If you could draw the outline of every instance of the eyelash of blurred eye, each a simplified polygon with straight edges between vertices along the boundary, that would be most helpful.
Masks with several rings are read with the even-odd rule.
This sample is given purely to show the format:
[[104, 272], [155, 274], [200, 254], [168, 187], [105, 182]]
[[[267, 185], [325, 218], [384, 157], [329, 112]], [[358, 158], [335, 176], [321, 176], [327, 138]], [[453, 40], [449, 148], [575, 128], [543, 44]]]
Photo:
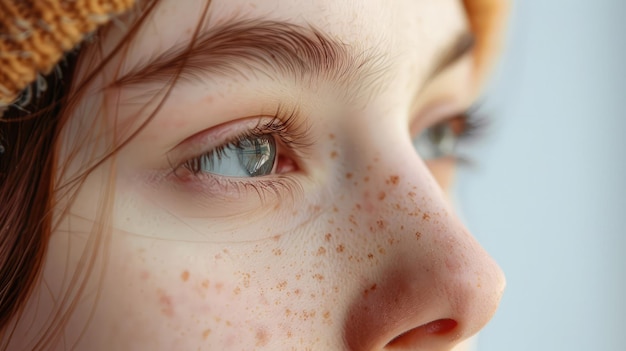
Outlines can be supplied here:
[[479, 139], [484, 133], [488, 126], [488, 119], [483, 116], [477, 114], [477, 108], [473, 107], [464, 112], [445, 119], [438, 123], [426, 129], [413, 140], [414, 146], [420, 156], [427, 160], [434, 160], [442, 158], [453, 158], [458, 164], [465, 165], [470, 165], [474, 162], [467, 156], [459, 153], [467, 143]]

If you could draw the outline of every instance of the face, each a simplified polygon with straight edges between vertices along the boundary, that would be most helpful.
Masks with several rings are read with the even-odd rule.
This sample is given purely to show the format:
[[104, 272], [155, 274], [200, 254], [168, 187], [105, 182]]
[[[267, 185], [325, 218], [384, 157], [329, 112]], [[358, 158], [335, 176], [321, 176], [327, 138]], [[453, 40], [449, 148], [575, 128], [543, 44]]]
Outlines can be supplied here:
[[[213, 1], [207, 9], [206, 0], [163, 1], [151, 12], [128, 47], [101, 70], [72, 109], [59, 146], [56, 225], [50, 239], [42, 278], [16, 331], [25, 340], [34, 340], [34, 331], [58, 328], [57, 349], [102, 350], [245, 350], [257, 349], [366, 350], [397, 349], [436, 350], [466, 349], [468, 339], [484, 326], [496, 309], [505, 282], [501, 272], [456, 216], [446, 196], [456, 163], [449, 145], [470, 125], [462, 116], [476, 97], [483, 68], [470, 49], [468, 16], [461, 1], [343, 1], [331, 0]], [[118, 44], [126, 26], [114, 25], [103, 32], [98, 50], [91, 46], [81, 58], [76, 80]], [[79, 186], [61, 187], [95, 166]], [[95, 162], [123, 140], [130, 140], [102, 163]], [[47, 324], [53, 314], [64, 323]], [[131, 15], [123, 20], [129, 25], [135, 20]], [[184, 51], [186, 59], [175, 58]]]

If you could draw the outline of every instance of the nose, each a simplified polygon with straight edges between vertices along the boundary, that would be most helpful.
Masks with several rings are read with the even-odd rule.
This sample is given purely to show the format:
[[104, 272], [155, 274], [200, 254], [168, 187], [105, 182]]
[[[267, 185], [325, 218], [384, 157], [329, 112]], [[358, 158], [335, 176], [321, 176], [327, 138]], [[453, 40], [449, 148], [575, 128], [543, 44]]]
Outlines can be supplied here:
[[390, 148], [386, 145], [385, 157], [362, 154], [350, 161], [354, 169], [361, 168], [365, 180], [359, 184], [351, 179], [350, 187], [352, 206], [360, 208], [360, 212], [351, 219], [361, 230], [361, 250], [385, 253], [377, 256], [375, 266], [371, 262], [355, 263], [363, 265], [358, 291], [354, 292], [344, 323], [344, 340], [350, 350], [450, 350], [480, 330], [491, 318], [497, 307], [505, 285], [502, 271], [471, 235], [451, 209], [444, 193], [439, 187], [426, 166], [413, 151], [410, 141], [400, 142]]

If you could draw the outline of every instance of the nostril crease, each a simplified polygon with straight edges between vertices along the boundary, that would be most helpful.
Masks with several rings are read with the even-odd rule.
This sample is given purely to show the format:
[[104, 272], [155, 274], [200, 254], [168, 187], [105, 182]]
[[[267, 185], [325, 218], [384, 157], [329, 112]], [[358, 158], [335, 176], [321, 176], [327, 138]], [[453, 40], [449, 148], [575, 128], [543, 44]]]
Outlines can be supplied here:
[[397, 336], [386, 345], [389, 347], [409, 347], [420, 343], [420, 339], [428, 338], [434, 336], [447, 334], [453, 331], [458, 325], [457, 321], [453, 319], [439, 319], [409, 330]]

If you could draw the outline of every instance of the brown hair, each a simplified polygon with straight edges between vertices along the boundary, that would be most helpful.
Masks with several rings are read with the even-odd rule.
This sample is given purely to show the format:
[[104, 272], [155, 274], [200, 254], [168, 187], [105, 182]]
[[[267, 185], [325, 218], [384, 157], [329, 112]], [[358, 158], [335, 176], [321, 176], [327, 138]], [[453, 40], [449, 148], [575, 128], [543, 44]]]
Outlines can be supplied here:
[[[36, 87], [30, 87], [28, 93], [35, 92], [24, 104], [16, 103], [8, 107], [0, 120], [0, 254], [0, 349], [7, 349], [16, 327], [16, 320], [24, 310], [25, 304], [41, 277], [41, 271], [46, 255], [48, 240], [54, 229], [56, 195], [61, 188], [70, 199], [90, 172], [112, 155], [114, 151], [93, 162], [86, 170], [65, 184], [55, 184], [58, 146], [60, 133], [67, 121], [73, 106], [82, 98], [81, 92], [91, 83], [98, 72], [127, 47], [137, 33], [141, 25], [155, 7], [159, 0], [150, 0], [140, 8], [140, 14], [119, 44], [78, 82], [74, 79], [77, 65], [85, 48], [99, 43], [95, 40], [66, 55], [55, 71], [45, 78], [47, 87], [44, 92]], [[67, 310], [54, 312], [54, 317], [35, 343], [34, 349], [43, 349], [58, 336], [73, 309], [73, 303], [69, 303]], [[78, 300], [83, 292], [79, 290], [72, 300]], [[82, 274], [83, 281], [89, 275]], [[107, 31], [106, 26], [99, 31]]]

